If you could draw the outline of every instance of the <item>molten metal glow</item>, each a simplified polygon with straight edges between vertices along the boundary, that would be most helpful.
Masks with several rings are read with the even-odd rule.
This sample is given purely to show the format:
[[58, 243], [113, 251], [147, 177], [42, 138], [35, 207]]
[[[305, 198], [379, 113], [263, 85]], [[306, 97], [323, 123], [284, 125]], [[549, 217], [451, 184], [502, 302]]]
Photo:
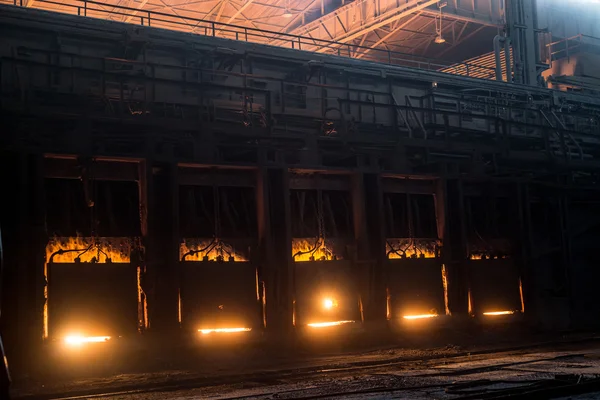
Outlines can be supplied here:
[[[386, 253], [389, 259], [416, 258], [436, 258], [435, 247], [440, 244], [435, 240], [417, 240], [414, 242], [409, 239], [390, 239], [386, 244]], [[394, 252], [395, 249], [398, 252]]]
[[386, 288], [386, 318], [388, 321], [391, 320], [391, 297], [389, 288]]
[[442, 278], [444, 296], [445, 314], [447, 315], [451, 315], [451, 313], [449, 307], [448, 286], [447, 272], [444, 264], [442, 264], [441, 272]]
[[64, 337], [64, 342], [68, 345], [74, 346], [78, 346], [82, 345], [86, 343], [103, 343], [108, 341], [112, 338], [109, 336], [104, 336], [88, 337], [77, 335], [73, 335]]
[[[46, 247], [46, 264], [44, 264], [44, 276], [48, 282], [48, 263], [52, 257], [52, 263], [74, 263], [77, 258], [82, 262], [89, 262], [106, 263], [110, 257], [111, 262], [118, 263], [130, 263], [131, 241], [127, 238], [102, 238], [80, 237], [55, 237], [50, 239]], [[44, 289], [43, 324], [43, 338], [46, 339], [49, 333], [48, 323], [48, 288], [46, 284]], [[61, 250], [77, 250], [81, 248], [81, 251], [75, 251], [52, 255]], [[141, 290], [139, 275], [138, 276], [138, 289]]]
[[402, 317], [405, 319], [411, 320], [420, 319], [426, 319], [438, 317], [438, 315], [436, 314], [424, 314], [420, 315], [406, 315]]
[[348, 320], [344, 320], [342, 321], [323, 322], [321, 323], [311, 323], [307, 324], [309, 327], [318, 328], [328, 327], [337, 326], [345, 324], [353, 323], [356, 321]]
[[330, 298], [325, 298], [323, 301], [323, 307], [328, 310], [338, 306], [337, 300]]
[[252, 330], [251, 328], [217, 328], [215, 329], [199, 329], [198, 331], [204, 335], [212, 333], [231, 333], [248, 332]]
[[209, 250], [186, 256], [186, 261], [203, 261], [205, 256], [211, 261], [215, 261], [217, 257], [222, 256], [226, 262], [231, 254], [235, 261], [248, 261], [246, 257], [242, 253], [237, 251], [229, 246], [223, 245], [221, 250], [220, 245], [211, 246], [212, 240], [184, 239], [184, 241], [180, 246], [180, 260], [187, 252], [195, 250], [200, 250], [208, 248]]
[[306, 239], [294, 238], [292, 241], [292, 256], [295, 256], [293, 261], [300, 262], [311, 261], [311, 256], [316, 260], [331, 260], [333, 257], [332, 251], [326, 247], [323, 239], [319, 239], [318, 242], [313, 239]]
[[180, 325], [182, 321], [182, 307], [180, 289], [178, 292], [178, 321]]
[[520, 277], [519, 280], [519, 289], [521, 305], [521, 313], [524, 313], [524, 299], [523, 294], [522, 281]]
[[492, 312], [484, 312], [483, 315], [490, 316], [507, 315], [515, 314], [514, 313], [514, 311], [496, 311]]
[[[105, 263], [109, 257], [113, 263], [130, 263], [131, 242], [126, 238], [102, 238], [80, 237], [56, 237], [50, 239], [46, 247], [46, 261], [48, 262], [52, 254], [60, 250], [71, 250], [82, 249], [81, 252], [74, 251], [55, 255], [52, 260], [55, 263], [73, 263], [77, 257], [82, 262], [89, 262], [94, 261], [100, 263]], [[100, 252], [96, 245], [99, 245]], [[89, 248], [85, 253], [82, 252]]]
[[138, 329], [141, 333], [142, 328], [148, 328], [147, 307], [146, 295], [145, 294], [142, 287], [142, 279], [143, 267], [139, 266], [137, 268], [137, 280], [138, 302]]
[[468, 314], [471, 316], [473, 316], [472, 297], [471, 294], [471, 290], [469, 287], [468, 292]]

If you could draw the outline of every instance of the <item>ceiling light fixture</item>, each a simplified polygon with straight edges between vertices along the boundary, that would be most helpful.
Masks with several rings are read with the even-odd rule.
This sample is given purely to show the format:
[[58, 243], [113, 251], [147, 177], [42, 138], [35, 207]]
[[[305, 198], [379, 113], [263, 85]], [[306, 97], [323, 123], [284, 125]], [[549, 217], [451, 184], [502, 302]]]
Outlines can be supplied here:
[[435, 17], [435, 22], [436, 36], [434, 40], [435, 44], [441, 44], [446, 42], [442, 35], [442, 8], [446, 6], [448, 2], [438, 2], [439, 14], [439, 15]]
[[283, 18], [287, 18], [288, 19], [293, 17], [293, 14], [290, 9], [289, 4], [289, 0], [286, 0], [285, 4], [285, 8], [284, 13], [282, 16]]

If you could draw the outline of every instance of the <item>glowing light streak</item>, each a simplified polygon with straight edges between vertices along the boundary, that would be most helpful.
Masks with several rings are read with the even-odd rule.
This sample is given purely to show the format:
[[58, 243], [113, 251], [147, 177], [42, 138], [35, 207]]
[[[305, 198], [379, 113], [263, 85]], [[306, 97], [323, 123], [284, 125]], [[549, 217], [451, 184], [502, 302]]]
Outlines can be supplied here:
[[109, 336], [96, 336], [88, 337], [77, 335], [71, 335], [64, 338], [64, 342], [68, 345], [75, 346], [79, 346], [88, 343], [103, 343], [108, 341], [112, 338]]
[[438, 314], [423, 314], [421, 315], [406, 315], [402, 317], [405, 319], [411, 320], [420, 319], [426, 319], [438, 317]]
[[200, 329], [197, 331], [204, 335], [212, 333], [233, 333], [248, 332], [252, 330], [251, 328], [217, 328], [213, 329]]
[[514, 313], [514, 311], [496, 311], [492, 312], [484, 312], [483, 315], [490, 316], [507, 315], [515, 314]]
[[351, 323], [353, 323], [356, 321], [348, 320], [344, 320], [342, 321], [335, 321], [327, 322], [315, 323], [311, 323], [307, 324], [309, 327], [316, 328], [330, 327], [334, 326], [338, 326]]

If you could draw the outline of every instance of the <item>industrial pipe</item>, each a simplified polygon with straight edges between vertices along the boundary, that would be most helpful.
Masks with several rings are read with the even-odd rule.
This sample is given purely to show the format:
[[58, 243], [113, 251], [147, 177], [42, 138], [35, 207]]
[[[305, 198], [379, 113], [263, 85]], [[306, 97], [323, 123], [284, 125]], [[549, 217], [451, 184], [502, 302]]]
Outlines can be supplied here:
[[496, 80], [503, 81], [501, 56], [500, 53], [501, 49], [500, 45], [501, 41], [504, 45], [505, 60], [506, 66], [507, 78], [507, 82], [512, 82], [512, 70], [510, 52], [510, 47], [511, 41], [509, 37], [500, 36], [499, 34], [494, 37], [493, 43], [495, 59], [495, 68]]
[[505, 61], [506, 65], [506, 76], [507, 82], [511, 83], [512, 81], [512, 67], [510, 53], [511, 40], [509, 37], [505, 37], [504, 42]]
[[502, 79], [501, 59], [500, 56], [500, 42], [503, 38], [499, 35], [496, 35], [493, 40], [493, 46], [495, 58], [495, 68], [496, 80], [501, 81]]

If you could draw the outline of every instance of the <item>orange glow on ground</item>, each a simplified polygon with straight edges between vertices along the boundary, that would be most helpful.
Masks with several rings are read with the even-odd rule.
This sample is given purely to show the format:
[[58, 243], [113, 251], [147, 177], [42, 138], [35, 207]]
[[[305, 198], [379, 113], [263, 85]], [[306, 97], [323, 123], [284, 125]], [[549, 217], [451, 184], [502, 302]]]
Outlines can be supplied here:
[[112, 338], [109, 336], [97, 336], [89, 337], [78, 335], [72, 335], [64, 337], [64, 342], [68, 345], [75, 346], [79, 346], [88, 343], [103, 343], [108, 341]]
[[212, 333], [233, 333], [248, 332], [252, 330], [251, 328], [217, 328], [213, 329], [200, 329], [197, 331], [204, 335]]
[[406, 315], [402, 317], [405, 319], [411, 320], [422, 319], [426, 319], [438, 317], [438, 314], [422, 314], [420, 315]]
[[341, 321], [336, 321], [317, 323], [310, 323], [306, 325], [313, 328], [322, 328], [327, 327], [338, 326], [351, 323], [353, 323], [356, 321], [348, 320], [345, 320]]
[[495, 311], [491, 312], [484, 312], [483, 315], [490, 316], [509, 315], [515, 314], [514, 313], [514, 311]]

